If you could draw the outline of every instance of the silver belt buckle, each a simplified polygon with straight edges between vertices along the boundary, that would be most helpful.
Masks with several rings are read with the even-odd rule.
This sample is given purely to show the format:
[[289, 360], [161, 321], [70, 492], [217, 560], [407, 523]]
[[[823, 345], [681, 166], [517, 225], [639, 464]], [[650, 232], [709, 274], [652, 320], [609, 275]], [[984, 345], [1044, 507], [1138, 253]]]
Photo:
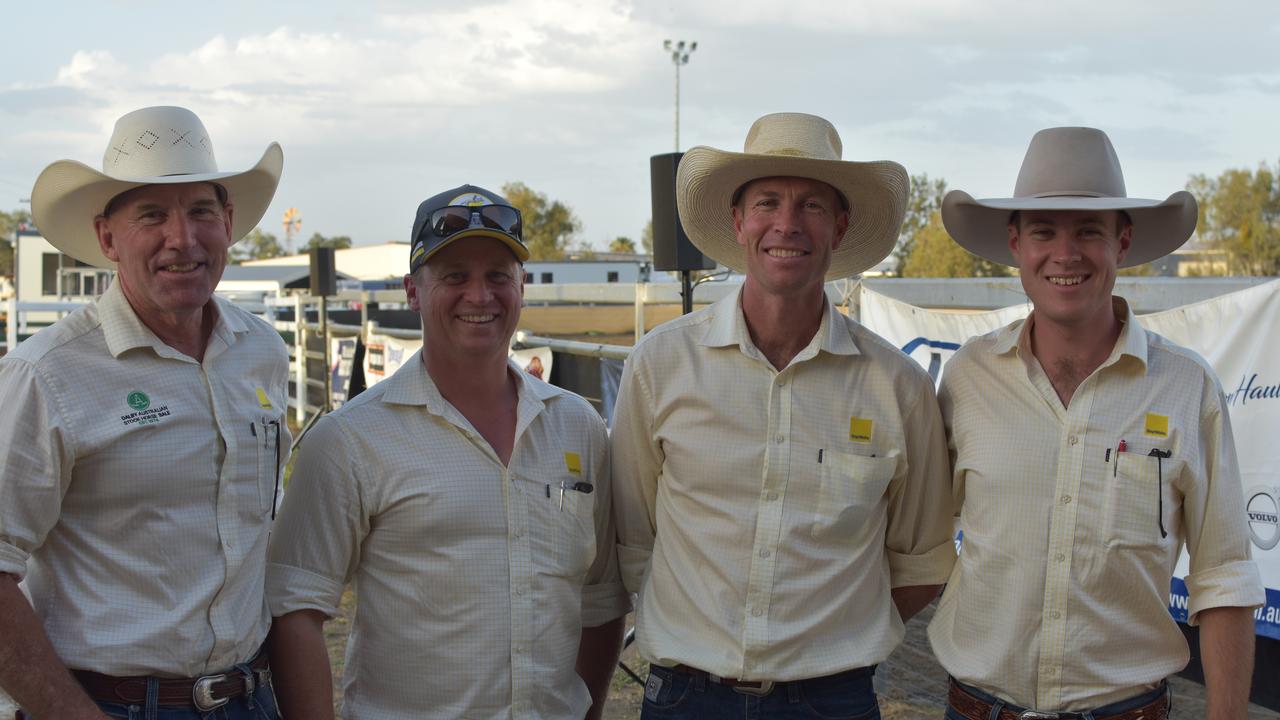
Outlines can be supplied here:
[[200, 677], [194, 682], [192, 693], [192, 701], [197, 710], [207, 713], [228, 703], [230, 698], [213, 698], [213, 685], [227, 679], [227, 674], [218, 674]]
[[771, 680], [761, 681], [760, 687], [756, 688], [736, 686], [731, 688], [734, 692], [742, 694], [762, 697], [771, 693], [774, 688], [775, 682]]
[[1025, 710], [1017, 716], [1018, 720], [1057, 720], [1061, 717], [1059, 713], [1055, 712], [1042, 712], [1031, 710]]

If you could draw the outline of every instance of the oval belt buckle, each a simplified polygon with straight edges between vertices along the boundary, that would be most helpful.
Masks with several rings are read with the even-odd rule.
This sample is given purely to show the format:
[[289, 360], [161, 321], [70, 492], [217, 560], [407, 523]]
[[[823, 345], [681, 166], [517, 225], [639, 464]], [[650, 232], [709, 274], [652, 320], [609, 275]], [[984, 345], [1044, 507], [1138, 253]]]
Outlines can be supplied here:
[[228, 703], [231, 698], [213, 698], [213, 685], [227, 679], [226, 673], [199, 677], [193, 685], [192, 696], [192, 701], [197, 710], [207, 713]]

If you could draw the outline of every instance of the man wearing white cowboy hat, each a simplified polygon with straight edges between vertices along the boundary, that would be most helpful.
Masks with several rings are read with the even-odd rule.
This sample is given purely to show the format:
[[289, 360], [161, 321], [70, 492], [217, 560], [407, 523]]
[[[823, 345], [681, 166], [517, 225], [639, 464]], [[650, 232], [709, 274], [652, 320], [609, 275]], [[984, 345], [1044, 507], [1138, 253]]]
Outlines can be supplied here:
[[266, 547], [280, 474], [289, 446], [283, 415], [287, 405], [287, 354], [279, 335], [263, 321], [213, 296], [230, 247], [258, 223], [273, 195], [282, 169], [282, 150], [273, 142], [255, 167], [241, 173], [218, 171], [208, 133], [193, 112], [175, 107], [151, 107], [119, 118], [104, 156], [102, 173], [71, 160], [56, 161], [41, 173], [31, 194], [34, 220], [45, 237], [62, 252], [94, 266], [117, 269], [114, 281], [100, 299], [34, 335], [0, 361], [0, 446], [5, 448], [0, 477], [0, 686], [37, 720], [122, 717], [204, 718], [216, 708], [228, 718], [275, 717], [263, 645], [270, 619], [263, 594]]
[[354, 581], [357, 600], [345, 670], [343, 717], [353, 720], [420, 717], [539, 720], [598, 720], [603, 709], [630, 602], [617, 574], [605, 423], [586, 400], [530, 376], [507, 356], [523, 298], [523, 263], [530, 255], [522, 239], [521, 216], [505, 199], [483, 188], [464, 184], [421, 202], [412, 231], [406, 293], [423, 326], [423, 349], [397, 372], [317, 423], [301, 447], [270, 554], [268, 597], [276, 622], [270, 639], [282, 707], [288, 718], [331, 719], [333, 692], [322, 623], [337, 613], [344, 587]]
[[1124, 299], [1112, 295], [1117, 269], [1154, 260], [1178, 248], [1194, 231], [1197, 213], [1195, 198], [1181, 190], [1163, 201], [1128, 198], [1116, 153], [1104, 132], [1090, 128], [1053, 128], [1037, 132], [1030, 144], [1012, 198], [977, 200], [958, 190], [944, 197], [941, 218], [958, 243], [979, 256], [1019, 268], [1023, 287], [1033, 307], [1030, 317], [968, 342], [947, 364], [939, 393], [954, 458], [953, 484], [964, 539], [959, 558], [929, 629], [934, 651], [953, 679], [946, 717], [956, 720], [1019, 717], [1159, 720], [1168, 716], [1166, 677], [1184, 667], [1190, 655], [1167, 606], [1171, 575], [1183, 543], [1190, 553], [1190, 623], [1199, 624], [1211, 719], [1245, 718], [1252, 661], [1252, 608], [1264, 601], [1260, 575], [1250, 556], [1243, 498], [1227, 408], [1218, 380], [1200, 356], [1140, 327]]
[[657, 329], [640, 342], [626, 363], [616, 408], [611, 446], [617, 496], [620, 564], [627, 589], [640, 593], [636, 630], [641, 652], [651, 662], [643, 718], [877, 718], [872, 673], [904, 636], [903, 622], [933, 597], [954, 563], [943, 429], [931, 379], [904, 354], [841, 313], [825, 298], [824, 281], [854, 275], [882, 260], [893, 247], [905, 209], [909, 178], [898, 163], [843, 161], [839, 136], [829, 122], [810, 115], [785, 113], [763, 116], [750, 128], [742, 154], [698, 146], [685, 154], [677, 173], [677, 200], [682, 226], [701, 251], [746, 276], [739, 293]]

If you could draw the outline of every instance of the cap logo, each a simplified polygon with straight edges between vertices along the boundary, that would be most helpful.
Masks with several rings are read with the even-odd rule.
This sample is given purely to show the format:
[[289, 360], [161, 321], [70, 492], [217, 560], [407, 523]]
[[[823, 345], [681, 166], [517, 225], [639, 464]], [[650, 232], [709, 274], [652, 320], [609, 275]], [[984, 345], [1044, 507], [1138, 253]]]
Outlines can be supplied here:
[[494, 204], [492, 200], [478, 193], [467, 193], [450, 200], [449, 205], [474, 207]]

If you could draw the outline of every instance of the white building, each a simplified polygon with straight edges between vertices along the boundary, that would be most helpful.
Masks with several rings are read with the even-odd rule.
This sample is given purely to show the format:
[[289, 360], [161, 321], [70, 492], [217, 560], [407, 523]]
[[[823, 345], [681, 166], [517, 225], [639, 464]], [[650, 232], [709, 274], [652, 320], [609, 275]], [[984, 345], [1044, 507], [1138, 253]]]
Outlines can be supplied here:
[[[73, 259], [57, 250], [35, 230], [19, 230], [16, 237], [15, 256], [15, 292], [18, 302], [49, 302], [68, 301], [85, 302], [95, 299], [107, 289], [115, 274], [114, 270], [97, 268]], [[51, 324], [62, 314], [54, 312], [30, 312], [25, 315], [25, 321], [34, 325]]]
[[[334, 259], [337, 272], [358, 280], [383, 280], [394, 279], [398, 284], [407, 271], [409, 260], [409, 244], [405, 242], [388, 242], [375, 245], [365, 245], [334, 250]], [[310, 267], [310, 254], [303, 253], [266, 259], [241, 262], [241, 267], [300, 266]]]

